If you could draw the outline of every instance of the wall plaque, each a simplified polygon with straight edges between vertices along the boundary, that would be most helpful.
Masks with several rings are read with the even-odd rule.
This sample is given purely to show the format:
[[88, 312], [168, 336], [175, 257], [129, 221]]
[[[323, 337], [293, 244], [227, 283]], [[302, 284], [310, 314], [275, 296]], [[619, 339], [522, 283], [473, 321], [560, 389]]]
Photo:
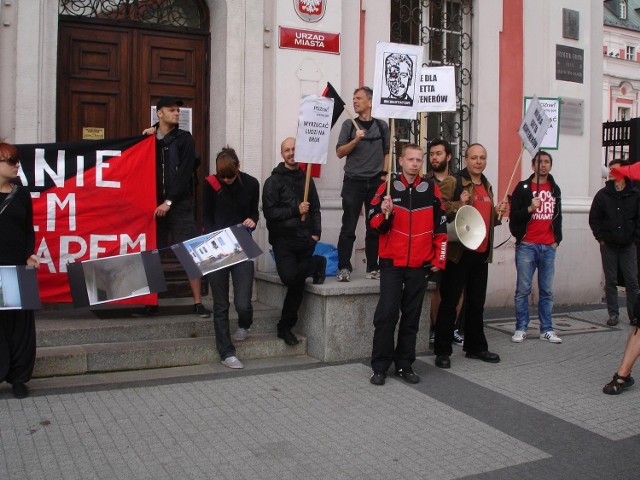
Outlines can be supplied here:
[[584, 59], [584, 50], [582, 49], [561, 45], [556, 45], [556, 80], [568, 81], [578, 83], [583, 83]]
[[584, 132], [584, 100], [575, 98], [563, 97], [561, 99], [560, 120], [560, 124], [563, 135], [572, 135], [581, 136]]
[[84, 140], [100, 140], [104, 139], [104, 128], [96, 127], [83, 127], [83, 131], [82, 138]]
[[563, 8], [563, 13], [562, 17], [563, 23], [563, 37], [570, 39], [579, 40], [579, 12], [571, 9]]

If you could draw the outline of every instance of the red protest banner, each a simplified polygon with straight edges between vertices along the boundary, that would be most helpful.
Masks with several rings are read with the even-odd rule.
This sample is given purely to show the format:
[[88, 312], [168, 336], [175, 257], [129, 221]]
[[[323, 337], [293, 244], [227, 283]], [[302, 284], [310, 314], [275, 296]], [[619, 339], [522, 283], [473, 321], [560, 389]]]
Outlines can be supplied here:
[[[36, 239], [36, 252], [41, 261], [38, 277], [42, 302], [71, 302], [67, 274], [67, 263], [149, 250], [156, 247], [154, 212], [156, 205], [155, 180], [155, 137], [150, 136], [110, 140], [44, 144], [18, 145], [21, 163], [20, 178], [23, 185], [31, 191], [33, 202]], [[156, 303], [151, 299], [145, 296], [136, 298], [135, 303]]]

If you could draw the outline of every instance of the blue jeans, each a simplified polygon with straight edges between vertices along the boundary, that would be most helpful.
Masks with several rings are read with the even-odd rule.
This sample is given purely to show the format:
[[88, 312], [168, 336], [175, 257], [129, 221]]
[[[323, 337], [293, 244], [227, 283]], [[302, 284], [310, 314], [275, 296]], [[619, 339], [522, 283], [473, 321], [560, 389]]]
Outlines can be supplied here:
[[545, 245], [522, 242], [516, 248], [515, 256], [517, 275], [517, 286], [515, 296], [516, 330], [527, 331], [530, 320], [528, 299], [531, 292], [532, 281], [535, 270], [538, 269], [538, 284], [539, 292], [538, 313], [540, 324], [540, 333], [545, 333], [553, 330], [552, 320], [553, 298], [552, 288], [553, 284], [556, 250], [550, 245]]

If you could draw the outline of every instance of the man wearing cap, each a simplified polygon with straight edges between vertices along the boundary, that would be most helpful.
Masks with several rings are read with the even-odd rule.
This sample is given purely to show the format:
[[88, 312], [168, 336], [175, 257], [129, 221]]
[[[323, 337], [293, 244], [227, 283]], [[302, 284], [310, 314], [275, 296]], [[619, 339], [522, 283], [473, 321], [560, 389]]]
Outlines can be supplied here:
[[[156, 105], [158, 121], [154, 126], [145, 130], [144, 134], [156, 133], [156, 196], [157, 206], [154, 212], [157, 231], [157, 248], [163, 248], [197, 236], [194, 216], [193, 199], [193, 174], [196, 164], [195, 144], [191, 134], [179, 128], [180, 108], [184, 103], [181, 99], [170, 97], [162, 97]], [[207, 319], [211, 313], [201, 304], [201, 279], [189, 279], [194, 301], [194, 314]], [[149, 315], [157, 313], [157, 306], [148, 305], [138, 314]]]

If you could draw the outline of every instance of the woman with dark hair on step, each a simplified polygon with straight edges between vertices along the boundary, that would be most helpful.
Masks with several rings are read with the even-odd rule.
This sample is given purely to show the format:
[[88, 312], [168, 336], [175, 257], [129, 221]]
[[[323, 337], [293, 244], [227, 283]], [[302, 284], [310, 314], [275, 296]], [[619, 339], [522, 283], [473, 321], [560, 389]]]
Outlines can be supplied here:
[[[251, 233], [256, 227], [259, 216], [258, 206], [260, 185], [257, 179], [241, 171], [238, 157], [234, 149], [227, 146], [216, 155], [216, 174], [205, 178], [203, 190], [203, 224], [206, 234], [242, 223]], [[222, 364], [233, 369], [243, 368], [242, 362], [237, 358], [235, 347], [232, 342], [229, 321], [229, 276], [233, 280], [234, 303], [238, 318], [238, 328], [232, 338], [237, 341], [244, 341], [249, 335], [249, 331], [253, 321], [253, 307], [251, 302], [254, 274], [254, 263], [250, 259], [225, 268], [211, 272], [208, 276], [214, 298], [213, 313], [216, 346], [221, 358]]]
[[[13, 183], [17, 177], [20, 164], [18, 152], [15, 146], [7, 143], [0, 143], [0, 232], [0, 264], [5, 266], [24, 265], [39, 267], [39, 260], [34, 253], [35, 241], [31, 196], [28, 190]], [[35, 362], [36, 340], [34, 313], [30, 310], [13, 310], [0, 310], [0, 382], [5, 381], [12, 384], [14, 396], [18, 398], [26, 398], [29, 393], [26, 384], [31, 378]]]

